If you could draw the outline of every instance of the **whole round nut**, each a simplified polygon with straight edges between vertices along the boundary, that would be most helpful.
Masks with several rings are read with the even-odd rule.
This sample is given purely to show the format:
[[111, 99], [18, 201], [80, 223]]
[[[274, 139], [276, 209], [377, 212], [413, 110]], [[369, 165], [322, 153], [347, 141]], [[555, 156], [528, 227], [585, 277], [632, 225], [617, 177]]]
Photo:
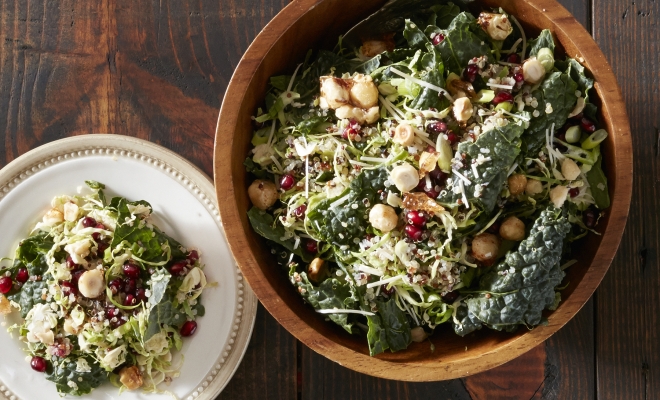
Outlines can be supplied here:
[[274, 183], [268, 181], [257, 179], [248, 187], [248, 195], [254, 206], [262, 210], [266, 210], [276, 202], [278, 198], [278, 194], [277, 189]]
[[97, 297], [101, 295], [105, 289], [104, 273], [99, 269], [95, 269], [84, 272], [80, 277], [78, 283], [78, 288], [80, 292], [84, 297], [92, 299]]
[[514, 216], [510, 216], [504, 220], [501, 224], [499, 229], [499, 233], [502, 238], [506, 240], [517, 241], [522, 241], [525, 237], [525, 224], [518, 218]]

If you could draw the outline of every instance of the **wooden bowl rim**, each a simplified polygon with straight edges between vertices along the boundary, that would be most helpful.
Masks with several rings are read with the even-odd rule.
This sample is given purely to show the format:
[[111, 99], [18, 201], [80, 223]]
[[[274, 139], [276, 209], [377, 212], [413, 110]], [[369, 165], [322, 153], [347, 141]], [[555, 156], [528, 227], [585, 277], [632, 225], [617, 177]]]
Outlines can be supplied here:
[[[482, 354], [449, 362], [397, 362], [370, 356], [346, 347], [323, 336], [289, 307], [283, 307], [281, 298], [264, 276], [252, 252], [237, 248], [238, 244], [248, 242], [246, 234], [239, 222], [240, 218], [236, 207], [235, 184], [242, 186], [242, 182], [233, 182], [230, 161], [235, 136], [223, 140], [223, 146], [217, 142], [222, 132], [234, 132], [244, 94], [264, 58], [282, 35], [306, 13], [325, 0], [294, 0], [270, 21], [252, 43], [237, 66], [225, 94], [225, 100], [231, 95], [232, 101], [222, 101], [216, 132], [214, 150], [214, 177], [220, 213], [225, 224], [226, 236], [234, 255], [242, 254], [235, 259], [249, 284], [257, 288], [254, 292], [267, 310], [293, 335], [312, 350], [341, 365], [362, 373], [388, 379], [411, 381], [433, 381], [460, 378], [500, 365], [526, 352], [544, 341], [570, 320], [589, 299], [606, 273], [619, 245], [628, 215], [632, 191], [632, 143], [629, 122], [618, 84], [609, 64], [593, 39], [577, 20], [555, 0], [524, 0], [539, 13], [545, 13], [553, 25], [553, 33], [561, 32], [581, 54], [590, 54], [583, 62], [596, 81], [595, 87], [602, 102], [603, 113], [607, 112], [617, 132], [609, 132], [617, 138], [614, 153], [616, 168], [608, 174], [608, 179], [616, 183], [617, 190], [613, 193], [610, 209], [610, 223], [587, 271], [573, 292], [550, 317], [546, 326], [539, 326]], [[598, 82], [612, 82], [607, 88], [599, 87]]]

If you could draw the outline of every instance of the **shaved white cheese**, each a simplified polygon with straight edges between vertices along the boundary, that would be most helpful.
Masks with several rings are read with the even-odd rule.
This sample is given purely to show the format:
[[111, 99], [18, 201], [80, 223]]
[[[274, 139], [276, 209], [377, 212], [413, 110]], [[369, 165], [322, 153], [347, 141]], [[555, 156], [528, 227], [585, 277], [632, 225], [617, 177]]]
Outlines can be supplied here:
[[316, 310], [317, 313], [326, 314], [359, 314], [367, 316], [372, 316], [376, 313], [359, 310], [347, 309], [340, 309], [334, 308], [332, 309], [324, 309]]
[[498, 110], [504, 114], [529, 122], [530, 120], [530, 119], [524, 116], [506, 111], [507, 110]]
[[507, 177], [511, 175], [516, 169], [518, 167], [518, 163], [514, 163], [510, 169], [509, 169], [507, 173]]
[[462, 180], [459, 182], [464, 182], [469, 185], [472, 183], [469, 179], [455, 169], [452, 169], [452, 172]]
[[379, 99], [390, 113], [398, 120], [405, 119], [405, 114], [400, 110], [395, 105], [385, 98], [381, 97], [383, 96], [378, 96]]
[[471, 163], [471, 168], [475, 178], [479, 178], [479, 174], [478, 172], [476, 163]]
[[493, 83], [487, 83], [487, 86], [497, 88], [505, 89], [509, 90], [513, 89], [513, 86], [509, 85], [505, 85]]
[[459, 185], [461, 189], [463, 203], [468, 210], [470, 207], [468, 200], [466, 196], [465, 191], [464, 184], [462, 180], [459, 180]]
[[381, 270], [364, 265], [357, 265], [355, 269], [356, 269], [362, 272], [365, 272], [372, 275], [381, 276], [384, 274]]

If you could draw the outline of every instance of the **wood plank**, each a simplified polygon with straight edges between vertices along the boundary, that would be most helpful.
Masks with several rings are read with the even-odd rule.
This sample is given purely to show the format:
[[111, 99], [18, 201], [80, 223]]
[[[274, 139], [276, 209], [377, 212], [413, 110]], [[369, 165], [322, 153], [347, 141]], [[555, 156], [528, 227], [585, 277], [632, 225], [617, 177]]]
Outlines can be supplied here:
[[660, 341], [657, 328], [660, 323], [658, 308], [660, 301], [660, 273], [658, 258], [660, 246], [660, 224], [658, 212], [660, 195], [659, 174], [660, 116], [657, 111], [660, 98], [658, 79], [660, 72], [660, 1], [630, 1], [617, 0], [608, 2], [594, 2], [594, 36], [612, 67], [626, 102], [634, 138], [634, 172], [633, 200], [625, 233], [617, 256], [596, 294], [596, 341], [599, 397], [622, 399], [655, 399], [660, 391]]
[[297, 399], [297, 357], [296, 340], [270, 316], [263, 306], [259, 305], [256, 322], [250, 343], [243, 360], [232, 379], [217, 399]]

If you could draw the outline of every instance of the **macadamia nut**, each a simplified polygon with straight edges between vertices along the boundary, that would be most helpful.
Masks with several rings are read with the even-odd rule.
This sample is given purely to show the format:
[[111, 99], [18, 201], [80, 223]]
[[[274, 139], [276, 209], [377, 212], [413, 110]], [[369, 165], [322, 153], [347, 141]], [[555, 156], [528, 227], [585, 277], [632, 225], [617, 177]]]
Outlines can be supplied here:
[[383, 232], [389, 232], [393, 230], [397, 225], [398, 221], [398, 216], [393, 208], [387, 205], [381, 204], [377, 204], [369, 211], [369, 221], [372, 226], [377, 229]]
[[525, 237], [525, 224], [518, 218], [514, 216], [510, 216], [504, 220], [500, 226], [499, 233], [502, 238], [506, 240], [517, 241], [522, 241]]
[[527, 195], [532, 197], [543, 192], [543, 185], [541, 181], [534, 179], [528, 179], [527, 182], [525, 189], [525, 192]]
[[413, 144], [415, 138], [415, 134], [413, 129], [410, 125], [405, 123], [401, 123], [395, 128], [395, 132], [392, 141], [396, 143], [400, 144], [404, 146], [409, 146]]
[[486, 265], [492, 265], [498, 255], [500, 242], [499, 238], [495, 235], [488, 233], [481, 233], [474, 238], [472, 242], [472, 255], [478, 260]]
[[514, 174], [508, 177], [508, 182], [509, 190], [512, 196], [516, 196], [524, 192], [527, 185], [527, 179], [524, 175], [520, 174]]
[[262, 210], [266, 210], [270, 207], [277, 201], [278, 197], [277, 189], [274, 183], [268, 181], [257, 179], [248, 187], [248, 195], [254, 206]]
[[473, 114], [473, 108], [470, 100], [466, 97], [462, 97], [454, 101], [453, 109], [453, 113], [456, 120], [460, 122], [464, 122], [468, 120]]

